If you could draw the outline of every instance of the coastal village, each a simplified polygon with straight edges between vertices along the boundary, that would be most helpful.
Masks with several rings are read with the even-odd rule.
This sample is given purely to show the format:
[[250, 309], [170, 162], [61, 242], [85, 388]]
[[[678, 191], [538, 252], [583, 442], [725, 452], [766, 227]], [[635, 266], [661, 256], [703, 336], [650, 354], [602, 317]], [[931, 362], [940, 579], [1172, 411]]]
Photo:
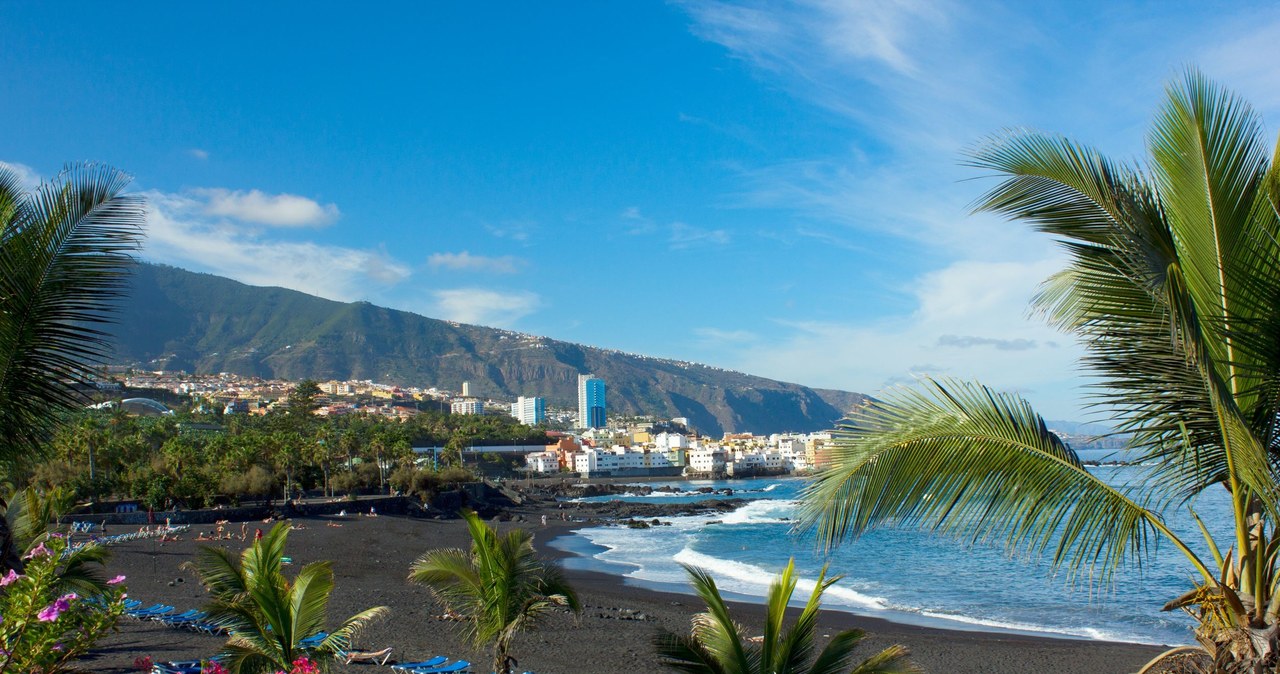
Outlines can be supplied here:
[[[458, 392], [439, 388], [403, 387], [364, 381], [329, 381], [317, 383], [325, 396], [315, 413], [322, 416], [361, 414], [403, 419], [416, 415], [422, 403], [434, 404], [454, 414], [508, 414], [529, 426], [547, 425], [547, 445], [475, 446], [471, 452], [524, 455], [524, 468], [531, 477], [571, 473], [583, 477], [744, 477], [806, 473], [827, 465], [831, 432], [755, 434], [749, 432], [727, 433], [719, 438], [701, 436], [684, 417], [664, 420], [643, 416], [608, 422], [605, 382], [589, 374], [579, 378], [579, 409], [548, 409], [542, 397], [520, 397], [511, 402], [474, 396], [466, 381]], [[144, 372], [119, 370], [98, 386], [103, 389], [162, 390], [193, 399], [197, 411], [255, 415], [265, 414], [283, 405], [296, 382], [239, 375], [231, 373], [203, 374], [164, 371]], [[442, 448], [415, 446], [414, 451], [427, 460]]]

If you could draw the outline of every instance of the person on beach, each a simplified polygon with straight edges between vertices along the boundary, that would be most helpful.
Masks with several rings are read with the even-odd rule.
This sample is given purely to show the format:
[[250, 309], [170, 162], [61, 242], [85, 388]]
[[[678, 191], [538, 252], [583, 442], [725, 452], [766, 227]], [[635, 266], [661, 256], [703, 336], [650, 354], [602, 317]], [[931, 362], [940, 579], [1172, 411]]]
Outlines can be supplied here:
[[546, 527], [548, 522], [547, 517], [544, 513], [541, 517], [541, 523], [543, 527]]
[[255, 534], [254, 539], [255, 543], [261, 540], [263, 536], [262, 528], [255, 528]]

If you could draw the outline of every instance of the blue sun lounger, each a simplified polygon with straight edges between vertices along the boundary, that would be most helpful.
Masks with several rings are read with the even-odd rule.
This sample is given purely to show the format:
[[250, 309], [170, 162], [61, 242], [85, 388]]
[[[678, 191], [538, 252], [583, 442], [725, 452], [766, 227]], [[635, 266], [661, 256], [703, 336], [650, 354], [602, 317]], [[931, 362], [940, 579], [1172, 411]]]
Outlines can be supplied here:
[[174, 614], [165, 614], [153, 616], [149, 619], [156, 621], [167, 623], [191, 618], [201, 616], [202, 612], [195, 609], [191, 609], [182, 613]]
[[159, 621], [171, 627], [189, 627], [196, 623], [203, 621], [209, 616], [207, 612], [194, 610], [177, 616], [169, 616], [158, 618]]
[[391, 665], [392, 670], [409, 670], [421, 668], [427, 668], [436, 667], [448, 662], [448, 658], [443, 656], [437, 656], [433, 658], [425, 661], [403, 663], [399, 663]]
[[459, 660], [449, 664], [433, 668], [416, 668], [409, 670], [413, 674], [452, 674], [466, 672], [470, 670], [471, 662]]
[[144, 619], [166, 614], [170, 613], [174, 610], [173, 606], [161, 604], [154, 604], [153, 606], [143, 609], [138, 609], [127, 611], [126, 614], [135, 618]]
[[298, 643], [298, 645], [304, 648], [313, 648], [320, 645], [329, 635], [327, 632], [321, 632], [314, 635], [301, 639]]

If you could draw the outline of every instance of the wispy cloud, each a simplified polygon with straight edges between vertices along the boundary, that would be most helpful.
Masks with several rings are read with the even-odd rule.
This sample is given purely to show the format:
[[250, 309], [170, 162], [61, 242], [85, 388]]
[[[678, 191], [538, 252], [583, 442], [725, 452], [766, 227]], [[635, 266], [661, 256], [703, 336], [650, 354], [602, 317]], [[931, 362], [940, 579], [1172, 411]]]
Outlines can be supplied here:
[[209, 159], [209, 152], [200, 148], [190, 148], [187, 152], [193, 158], [203, 161]]
[[204, 210], [206, 214], [231, 218], [244, 222], [283, 227], [300, 227], [326, 225], [336, 221], [341, 214], [336, 204], [321, 204], [309, 198], [291, 194], [268, 194], [256, 189], [246, 191], [240, 190], [233, 191], [221, 188], [201, 188], [190, 191], [193, 196], [204, 200]]
[[1081, 351], [1073, 344], [1061, 344], [1062, 336], [1048, 326], [1025, 318], [1030, 297], [1039, 282], [1062, 265], [1057, 257], [1030, 262], [956, 262], [919, 278], [912, 289], [912, 313], [860, 321], [773, 321], [784, 329], [783, 336], [748, 341], [727, 339], [708, 346], [718, 354], [715, 363], [740, 370], [815, 386], [873, 393], [920, 376], [945, 376], [976, 379], [1001, 389], [1025, 392], [1039, 390], [1037, 404], [1061, 414], [1074, 414], [1080, 381], [1074, 364]]
[[534, 312], [541, 306], [541, 300], [537, 294], [527, 291], [504, 292], [480, 288], [460, 288], [433, 291], [435, 302], [434, 311], [438, 317], [463, 323], [501, 327], [509, 327], [521, 318]]
[[705, 229], [678, 222], [670, 224], [668, 242], [671, 249], [676, 250], [685, 249], [700, 245], [725, 245], [731, 240], [727, 231], [723, 229]]
[[700, 327], [693, 330], [693, 334], [711, 345], [721, 345], [725, 343], [740, 344], [753, 342], [759, 340], [759, 335], [751, 331], [739, 329], [735, 330], [726, 330], [709, 327]]
[[[856, 2], [819, 0], [788, 3], [785, 7], [775, 3], [688, 2], [683, 4], [696, 21], [695, 31], [705, 39], [722, 44], [738, 55], [765, 69], [810, 72], [814, 67], [861, 61], [870, 61], [886, 66], [900, 75], [914, 75], [920, 68], [904, 44], [946, 22], [945, 3], [904, 0], [875, 0]], [[797, 60], [796, 52], [801, 50], [815, 50], [825, 58], [819, 62]]]
[[428, 266], [435, 270], [442, 270], [491, 273], [496, 274], [510, 274], [517, 273], [522, 265], [522, 261], [512, 256], [491, 257], [471, 254], [465, 250], [459, 253], [436, 253], [428, 256]]
[[148, 203], [148, 236], [145, 243], [144, 258], [226, 276], [249, 284], [285, 287], [336, 300], [349, 301], [369, 297], [370, 291], [395, 285], [410, 277], [410, 268], [381, 250], [359, 249], [306, 242], [276, 240], [255, 229], [225, 218], [210, 216], [207, 201], [194, 194], [176, 194], [151, 191], [143, 193]]
[[938, 338], [937, 345], [941, 347], [949, 347], [963, 349], [968, 349], [980, 347], [990, 347], [1003, 351], [1023, 351], [1033, 349], [1038, 346], [1038, 342], [1030, 339], [1005, 339], [965, 335], [966, 336], [946, 334]]
[[530, 240], [538, 228], [537, 223], [527, 220], [508, 220], [498, 223], [487, 223], [483, 226], [494, 237], [513, 240], [519, 242], [526, 242]]

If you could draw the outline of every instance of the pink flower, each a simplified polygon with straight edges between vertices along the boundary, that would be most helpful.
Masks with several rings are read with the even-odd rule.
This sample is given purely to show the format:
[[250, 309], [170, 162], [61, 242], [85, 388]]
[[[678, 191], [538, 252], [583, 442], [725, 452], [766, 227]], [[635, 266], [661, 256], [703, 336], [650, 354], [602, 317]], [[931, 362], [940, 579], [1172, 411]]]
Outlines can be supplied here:
[[40, 611], [37, 616], [38, 620], [42, 622], [52, 622], [57, 620], [61, 614], [69, 608], [69, 604], [60, 599], [54, 602]]
[[7, 575], [0, 579], [0, 587], [6, 586], [18, 580], [20, 576], [12, 569], [10, 569]]
[[219, 662], [212, 661], [203, 666], [202, 671], [206, 674], [227, 674], [227, 670]]
[[318, 667], [308, 658], [304, 656], [293, 661], [292, 666], [291, 674], [318, 674]]
[[51, 555], [51, 553], [45, 546], [42, 541], [38, 546], [27, 553], [22, 559], [32, 559], [36, 557]]
[[107, 581], [107, 585], [114, 585], [118, 584], [122, 582], [126, 579], [126, 575], [117, 575], [117, 576]]
[[75, 593], [69, 593], [60, 597], [51, 604], [40, 611], [37, 616], [38, 620], [44, 622], [52, 622], [57, 620], [61, 614], [70, 609], [70, 602], [79, 598]]

